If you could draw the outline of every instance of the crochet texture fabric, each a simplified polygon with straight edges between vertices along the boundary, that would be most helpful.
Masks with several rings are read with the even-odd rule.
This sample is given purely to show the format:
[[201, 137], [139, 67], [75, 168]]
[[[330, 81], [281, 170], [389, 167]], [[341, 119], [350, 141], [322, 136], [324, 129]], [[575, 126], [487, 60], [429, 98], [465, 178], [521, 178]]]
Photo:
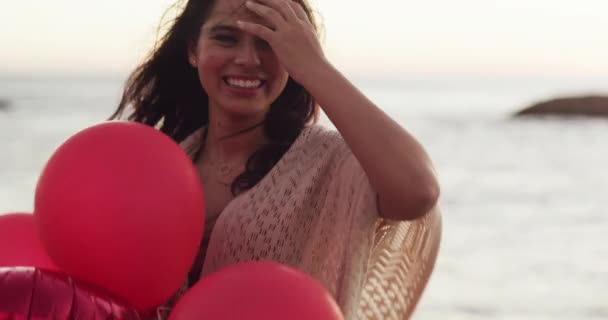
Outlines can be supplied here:
[[[334, 297], [343, 311], [346, 319], [404, 319], [410, 316], [432, 271], [439, 244], [441, 225], [438, 211], [434, 211], [419, 220], [408, 222], [388, 221], [377, 216], [376, 195], [372, 189], [365, 173], [338, 132], [312, 125], [304, 129], [291, 147], [267, 175], [254, 187], [239, 195], [227, 205], [218, 218], [212, 232], [201, 277], [232, 264], [255, 260], [271, 260], [294, 267], [307, 273], [320, 282]], [[200, 129], [180, 144], [191, 157], [200, 144], [201, 133]]]

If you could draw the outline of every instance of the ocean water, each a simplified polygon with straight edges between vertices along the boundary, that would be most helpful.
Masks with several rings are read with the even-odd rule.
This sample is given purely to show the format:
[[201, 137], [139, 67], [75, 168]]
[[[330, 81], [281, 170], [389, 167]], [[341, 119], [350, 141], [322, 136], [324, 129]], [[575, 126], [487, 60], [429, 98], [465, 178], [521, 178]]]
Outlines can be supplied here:
[[[421, 141], [433, 159], [442, 185], [441, 205], [444, 217], [444, 235], [436, 268], [414, 318], [427, 319], [608, 319], [608, 196], [608, 120], [544, 118], [513, 120], [509, 115], [530, 103], [560, 94], [581, 94], [608, 91], [608, 79], [538, 78], [531, 77], [495, 78], [472, 77], [462, 78], [433, 75], [403, 79], [360, 79], [356, 81], [366, 94]], [[36, 181], [47, 159], [62, 142], [77, 131], [106, 119], [117, 104], [123, 79], [116, 77], [0, 77], [0, 98], [9, 102], [11, 106], [0, 110], [0, 213], [20, 211], [31, 212]]]

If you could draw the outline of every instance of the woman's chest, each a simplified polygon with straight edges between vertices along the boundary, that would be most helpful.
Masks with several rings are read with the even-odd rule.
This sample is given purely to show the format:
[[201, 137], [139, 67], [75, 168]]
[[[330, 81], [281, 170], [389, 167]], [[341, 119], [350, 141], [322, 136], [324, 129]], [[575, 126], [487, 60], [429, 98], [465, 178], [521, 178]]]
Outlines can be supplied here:
[[208, 236], [216, 221], [229, 203], [235, 198], [230, 191], [229, 186], [219, 185], [212, 183], [203, 183], [205, 195], [205, 207], [206, 211], [205, 218], [205, 230]]
[[288, 182], [287, 187], [280, 185], [268, 186], [266, 181], [233, 201], [222, 213], [214, 229], [214, 233], [210, 245], [216, 248], [213, 255], [217, 260], [231, 263], [240, 261], [266, 259], [288, 263], [299, 261], [311, 236], [311, 232], [316, 224], [322, 223], [319, 219], [322, 212], [314, 199], [305, 196], [305, 189]]

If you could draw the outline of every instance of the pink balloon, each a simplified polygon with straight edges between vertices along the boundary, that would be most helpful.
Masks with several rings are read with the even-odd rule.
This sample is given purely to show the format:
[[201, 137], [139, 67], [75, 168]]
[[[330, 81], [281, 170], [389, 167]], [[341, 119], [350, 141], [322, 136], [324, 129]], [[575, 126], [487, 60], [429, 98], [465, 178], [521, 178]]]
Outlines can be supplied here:
[[118, 299], [75, 281], [66, 275], [34, 268], [12, 267], [14, 268], [0, 268], [0, 319], [72, 320], [81, 319], [139, 320], [140, 316], [137, 311]]
[[0, 267], [14, 267], [18, 266], [37, 267], [50, 270], [58, 270], [46, 252], [40, 240], [35, 224], [33, 215], [25, 213], [12, 213], [10, 214], [0, 214]]
[[169, 318], [171, 320], [211, 319], [218, 320], [282, 320], [286, 319], [295, 320], [341, 320], [343, 317], [339, 308], [331, 296], [319, 283], [309, 276], [301, 272], [280, 264], [271, 262], [250, 262], [231, 266], [221, 270], [202, 279], [178, 301]]
[[173, 140], [151, 127], [131, 122], [107, 122], [84, 130], [71, 137], [56, 150], [43, 171], [37, 186], [35, 201], [35, 215], [38, 220], [42, 240], [50, 255], [60, 268], [74, 277], [104, 288], [125, 299], [141, 310], [157, 307], [175, 293], [186, 278], [194, 259], [202, 237], [204, 218], [203, 192], [198, 174], [191, 161]]

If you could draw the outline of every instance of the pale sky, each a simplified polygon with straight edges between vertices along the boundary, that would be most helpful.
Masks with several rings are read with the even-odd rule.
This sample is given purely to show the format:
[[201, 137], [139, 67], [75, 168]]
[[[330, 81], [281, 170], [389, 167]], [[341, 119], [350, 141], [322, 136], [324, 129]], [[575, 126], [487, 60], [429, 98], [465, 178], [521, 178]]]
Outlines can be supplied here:
[[[608, 74], [608, 0], [602, 0], [392, 0], [313, 0], [314, 7], [322, 16], [325, 32], [324, 47], [332, 62], [342, 68], [361, 73], [444, 72], [562, 74]], [[168, 0], [105, 0], [101, 1], [65, 0], [3, 0], [0, 16], [0, 73], [37, 72], [93, 72], [126, 73], [141, 59], [152, 45], [162, 13], [174, 1]]]

